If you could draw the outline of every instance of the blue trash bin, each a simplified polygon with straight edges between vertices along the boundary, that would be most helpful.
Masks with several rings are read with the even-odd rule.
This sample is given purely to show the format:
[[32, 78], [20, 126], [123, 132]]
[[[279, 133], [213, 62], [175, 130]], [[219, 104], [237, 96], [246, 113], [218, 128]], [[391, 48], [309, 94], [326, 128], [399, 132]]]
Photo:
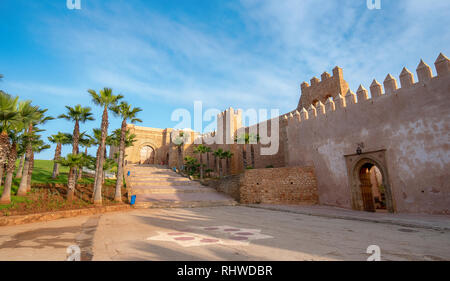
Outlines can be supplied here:
[[134, 205], [136, 200], [136, 195], [132, 195], [131, 198], [130, 205]]
[[130, 176], [131, 172], [129, 171], [128, 170], [127, 175]]

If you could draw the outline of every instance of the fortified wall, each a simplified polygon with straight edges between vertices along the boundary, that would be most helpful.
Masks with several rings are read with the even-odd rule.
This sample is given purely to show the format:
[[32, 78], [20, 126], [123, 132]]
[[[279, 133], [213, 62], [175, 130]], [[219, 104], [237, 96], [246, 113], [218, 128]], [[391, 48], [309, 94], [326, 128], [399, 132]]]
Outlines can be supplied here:
[[[217, 116], [217, 131], [202, 135], [190, 131], [190, 141], [183, 145], [182, 152], [183, 156], [201, 157], [193, 153], [194, 141], [199, 139], [213, 150], [221, 148], [232, 152], [234, 156], [230, 160], [218, 160], [209, 152], [201, 160], [210, 168], [215, 168], [220, 161], [226, 174], [238, 175], [244, 172], [243, 157], [245, 148], [247, 165], [257, 168], [280, 167], [313, 167], [317, 178], [317, 190], [320, 204], [362, 210], [367, 210], [367, 193], [363, 191], [363, 179], [360, 174], [364, 167], [373, 166], [378, 168], [386, 198], [386, 210], [392, 212], [413, 212], [450, 214], [450, 137], [450, 60], [441, 53], [435, 62], [436, 76], [427, 64], [421, 61], [416, 70], [418, 79], [405, 67], [399, 75], [400, 84], [391, 74], [387, 75], [382, 85], [375, 79], [370, 86], [370, 93], [361, 85], [355, 93], [349, 89], [341, 68], [335, 66], [332, 76], [325, 72], [318, 78], [311, 79], [311, 85], [305, 82], [301, 86], [302, 93], [297, 110], [268, 121], [268, 132], [276, 123], [279, 128], [279, 148], [276, 154], [267, 156], [261, 155], [262, 144], [234, 144], [233, 139], [237, 135], [254, 131], [260, 134], [261, 123], [248, 127], [243, 127], [243, 114], [241, 110], [228, 109]], [[147, 157], [143, 152], [148, 145], [155, 151], [150, 161], [155, 164], [165, 164], [171, 167], [177, 166], [178, 149], [171, 141], [170, 135], [175, 130], [146, 128], [130, 125], [130, 130], [137, 135], [138, 142], [126, 151], [126, 161], [138, 163]], [[223, 140], [222, 144], [212, 144], [216, 138]]]
[[287, 147], [286, 162], [288, 166], [314, 166], [317, 174], [319, 200], [322, 204], [363, 210], [363, 201], [360, 186], [359, 170], [364, 163], [371, 163], [380, 168], [383, 178], [383, 183], [387, 190], [388, 210], [401, 212], [450, 213], [450, 171], [450, 141], [449, 137], [450, 115], [450, 61], [441, 53], [435, 63], [438, 76], [433, 76], [432, 69], [422, 60], [417, 68], [417, 83], [413, 74], [405, 67], [400, 74], [400, 89], [395, 78], [388, 74], [382, 85], [375, 80], [370, 87], [371, 98], [366, 90], [361, 84], [356, 94], [349, 89], [344, 95], [339, 93], [334, 98], [328, 98], [325, 103], [318, 102], [316, 106], [310, 105], [283, 117], [287, 132]]

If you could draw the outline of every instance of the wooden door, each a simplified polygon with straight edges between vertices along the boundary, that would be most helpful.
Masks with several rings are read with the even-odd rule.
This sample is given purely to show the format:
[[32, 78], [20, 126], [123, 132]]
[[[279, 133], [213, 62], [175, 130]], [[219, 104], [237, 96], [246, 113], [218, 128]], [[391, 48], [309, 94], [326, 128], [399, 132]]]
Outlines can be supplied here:
[[362, 167], [360, 173], [361, 191], [364, 208], [365, 211], [374, 212], [375, 212], [375, 208], [373, 198], [372, 191], [372, 187], [370, 179], [370, 169], [365, 167]]

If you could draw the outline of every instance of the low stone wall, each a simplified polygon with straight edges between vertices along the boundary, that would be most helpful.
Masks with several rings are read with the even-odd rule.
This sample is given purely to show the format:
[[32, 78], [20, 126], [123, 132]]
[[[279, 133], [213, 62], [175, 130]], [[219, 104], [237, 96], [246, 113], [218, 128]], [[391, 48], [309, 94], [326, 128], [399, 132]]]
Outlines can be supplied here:
[[58, 219], [69, 218], [80, 216], [88, 216], [97, 214], [101, 214], [109, 212], [113, 212], [133, 210], [132, 206], [125, 204], [120, 204], [116, 205], [98, 207], [94, 207], [81, 209], [67, 210], [52, 212], [41, 213], [24, 215], [12, 216], [0, 216], [0, 226], [8, 226], [39, 222], [45, 222]]
[[284, 168], [263, 169], [247, 170], [241, 182], [240, 195], [240, 202], [247, 204], [259, 203], [276, 204], [318, 204], [318, 199], [317, 184], [313, 167], [282, 167]]
[[244, 174], [226, 177], [213, 185], [214, 188], [220, 192], [226, 193], [242, 204], [257, 204], [261, 203], [270, 204], [318, 204], [318, 198], [317, 183], [313, 167], [284, 167], [282, 168], [258, 169], [246, 170]]

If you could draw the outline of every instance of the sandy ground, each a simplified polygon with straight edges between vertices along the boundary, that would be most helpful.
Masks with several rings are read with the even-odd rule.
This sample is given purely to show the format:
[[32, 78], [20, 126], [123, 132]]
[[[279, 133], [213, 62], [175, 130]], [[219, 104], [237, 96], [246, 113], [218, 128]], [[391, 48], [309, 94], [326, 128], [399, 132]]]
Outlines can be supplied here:
[[366, 260], [370, 256], [366, 252], [369, 245], [378, 245], [381, 251], [381, 260], [450, 260], [450, 231], [400, 226], [400, 225], [321, 217], [240, 206], [182, 209], [144, 209], [123, 213], [110, 213], [99, 216], [83, 217], [17, 226], [0, 227], [0, 260], [65, 260], [67, 247], [73, 245], [80, 247], [82, 260], [251, 260]]

